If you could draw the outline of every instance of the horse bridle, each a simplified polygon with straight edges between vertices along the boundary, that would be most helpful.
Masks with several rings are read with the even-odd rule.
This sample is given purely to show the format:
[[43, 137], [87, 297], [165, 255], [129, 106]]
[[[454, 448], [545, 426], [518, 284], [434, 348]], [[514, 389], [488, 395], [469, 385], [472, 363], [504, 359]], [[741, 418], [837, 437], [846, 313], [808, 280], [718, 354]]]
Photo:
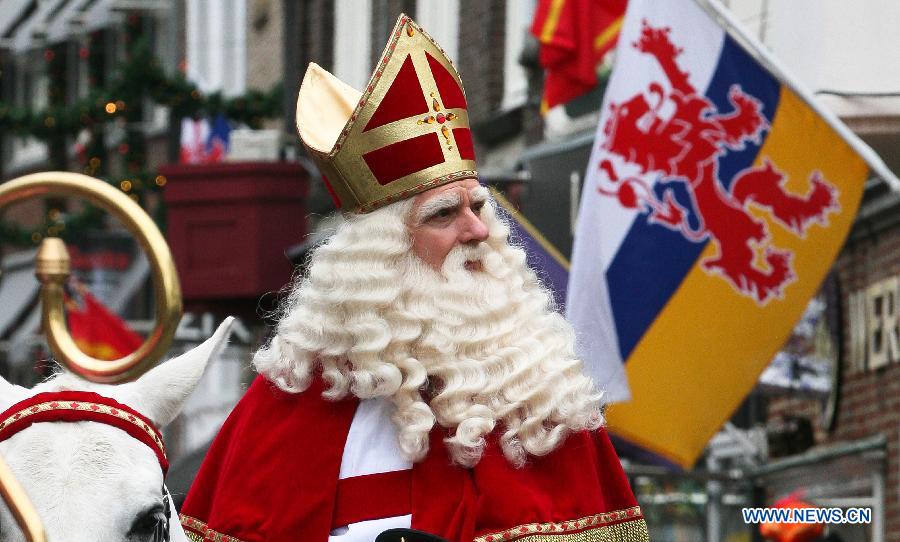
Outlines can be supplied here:
[[[158, 461], [165, 479], [169, 465], [161, 433], [149, 419], [131, 407], [115, 400], [93, 392], [79, 391], [41, 392], [29, 398], [14, 404], [0, 414], [0, 443], [36, 423], [47, 422], [68, 422], [91, 421], [115, 427], [124, 431], [134, 438], [151, 448]], [[164, 484], [162, 490], [165, 521], [158, 524], [153, 535], [153, 542], [168, 542], [170, 534], [169, 524], [171, 511], [171, 499]]]
[[153, 536], [153, 542], [168, 542], [170, 539], [170, 526], [169, 524], [171, 512], [171, 498], [164, 484], [162, 488], [164, 512], [164, 521], [158, 524]]

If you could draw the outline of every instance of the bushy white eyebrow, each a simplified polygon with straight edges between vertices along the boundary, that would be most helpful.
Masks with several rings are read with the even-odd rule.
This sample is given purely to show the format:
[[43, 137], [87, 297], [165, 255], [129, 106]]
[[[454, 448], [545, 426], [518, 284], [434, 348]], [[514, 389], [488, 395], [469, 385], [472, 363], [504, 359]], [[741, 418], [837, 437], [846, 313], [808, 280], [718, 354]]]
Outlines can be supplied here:
[[417, 216], [418, 223], [423, 223], [431, 217], [447, 209], [453, 209], [460, 205], [460, 197], [458, 193], [450, 192], [433, 198], [424, 203], [419, 209]]
[[[435, 197], [429, 200], [420, 207], [416, 217], [417, 223], [423, 223], [432, 217], [447, 209], [454, 209], [460, 205], [460, 195], [456, 192], [451, 192]], [[489, 190], [481, 185], [469, 191], [469, 199], [472, 204], [482, 204], [486, 202], [489, 196]]]
[[484, 203], [488, 200], [489, 196], [489, 191], [486, 187], [482, 186], [477, 187], [472, 189], [469, 193], [470, 200], [474, 203]]

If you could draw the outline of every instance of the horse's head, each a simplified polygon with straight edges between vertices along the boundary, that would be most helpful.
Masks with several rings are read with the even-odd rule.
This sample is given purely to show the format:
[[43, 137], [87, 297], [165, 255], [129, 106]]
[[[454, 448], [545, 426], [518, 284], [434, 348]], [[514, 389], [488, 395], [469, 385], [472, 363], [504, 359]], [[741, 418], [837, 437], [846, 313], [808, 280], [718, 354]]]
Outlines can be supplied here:
[[[151, 446], [119, 427], [95, 421], [72, 421], [68, 422], [35, 423], [0, 442], [0, 451], [34, 503], [50, 541], [108, 541], [151, 542], [172, 509], [164, 492], [164, 477], [160, 457]], [[131, 408], [160, 429], [175, 418], [200, 379], [207, 365], [225, 346], [231, 325], [229, 317], [210, 339], [187, 353], [159, 365], [132, 383], [116, 385], [93, 384], [68, 373], [63, 373], [29, 390], [0, 379], [0, 412], [44, 392], [86, 391], [95, 393]], [[22, 536], [5, 507], [0, 505], [0, 542], [20, 540]], [[180, 531], [177, 520], [171, 511], [170, 528]]]

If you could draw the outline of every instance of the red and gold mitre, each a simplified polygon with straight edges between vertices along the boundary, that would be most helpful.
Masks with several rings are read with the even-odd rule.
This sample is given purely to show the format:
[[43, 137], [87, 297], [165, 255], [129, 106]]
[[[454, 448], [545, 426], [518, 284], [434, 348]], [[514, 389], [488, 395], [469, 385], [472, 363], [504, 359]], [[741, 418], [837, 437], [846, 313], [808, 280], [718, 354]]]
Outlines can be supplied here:
[[301, 140], [317, 164], [332, 196], [343, 210], [363, 213], [452, 181], [477, 177], [474, 152], [464, 92], [459, 75], [444, 52], [426, 32], [406, 15], [400, 15], [364, 92], [360, 93], [314, 63], [309, 65], [300, 88], [297, 107], [297, 127]]

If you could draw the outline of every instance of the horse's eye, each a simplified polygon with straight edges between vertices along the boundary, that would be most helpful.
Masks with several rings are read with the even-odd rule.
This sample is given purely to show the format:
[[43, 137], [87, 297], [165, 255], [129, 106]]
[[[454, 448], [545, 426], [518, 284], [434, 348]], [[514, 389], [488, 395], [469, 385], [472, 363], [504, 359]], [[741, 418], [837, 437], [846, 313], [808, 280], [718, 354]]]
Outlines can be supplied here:
[[140, 513], [134, 520], [128, 533], [128, 540], [138, 542], [164, 542], [167, 538], [166, 533], [168, 519], [162, 506], [156, 506]]

